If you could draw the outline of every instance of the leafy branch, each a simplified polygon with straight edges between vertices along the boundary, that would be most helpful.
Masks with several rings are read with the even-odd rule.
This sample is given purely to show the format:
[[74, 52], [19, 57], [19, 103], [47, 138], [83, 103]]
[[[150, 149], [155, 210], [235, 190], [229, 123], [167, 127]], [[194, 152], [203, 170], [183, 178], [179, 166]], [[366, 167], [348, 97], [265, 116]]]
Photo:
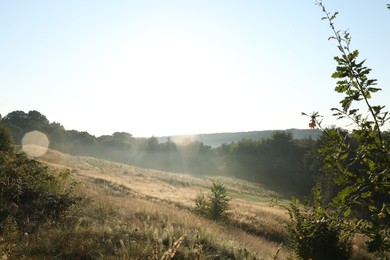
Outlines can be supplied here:
[[[301, 113], [310, 117], [310, 128], [319, 127], [325, 135], [320, 139], [320, 147], [318, 151], [324, 164], [322, 171], [332, 175], [334, 183], [340, 186], [340, 191], [328, 206], [336, 215], [322, 216], [320, 213], [317, 217], [331, 218], [330, 223], [341, 219], [348, 218], [347, 226], [339, 232], [347, 231], [352, 234], [356, 232], [363, 234], [367, 237], [367, 246], [369, 251], [382, 253], [384, 255], [388, 254], [390, 247], [390, 143], [390, 137], [382, 133], [381, 129], [389, 119], [389, 112], [384, 111], [385, 106], [371, 104], [370, 100], [373, 94], [381, 90], [377, 86], [377, 80], [368, 78], [371, 69], [364, 66], [365, 60], [358, 61], [359, 51], [350, 49], [351, 37], [348, 30], [344, 31], [336, 30], [334, 23], [338, 13], [329, 14], [320, 0], [315, 3], [321, 7], [325, 16], [321, 18], [328, 22], [333, 34], [329, 39], [336, 40], [340, 56], [333, 57], [337, 63], [336, 70], [331, 76], [337, 80], [335, 91], [345, 95], [340, 102], [342, 108], [332, 108], [337, 119], [350, 118], [357, 126], [350, 133], [339, 128], [325, 129], [321, 126], [320, 116], [317, 111], [311, 114]], [[354, 102], [363, 102], [368, 109], [368, 115], [361, 114], [359, 110], [351, 107]], [[309, 216], [299, 215], [305, 221]]]
[[[337, 47], [341, 53], [341, 57], [334, 57], [337, 63], [336, 72], [332, 74], [333, 78], [338, 79], [335, 89], [335, 92], [347, 94], [340, 102], [342, 109], [336, 108], [332, 108], [338, 118], [350, 118], [358, 125], [365, 129], [366, 128], [373, 129], [378, 136], [380, 141], [382, 142], [381, 128], [389, 118], [389, 112], [382, 112], [385, 106], [376, 105], [376, 106], [370, 104], [369, 100], [373, 94], [381, 90], [380, 88], [375, 87], [377, 84], [377, 80], [367, 78], [372, 69], [363, 66], [366, 60], [360, 61], [357, 60], [360, 51], [350, 49], [351, 37], [348, 30], [342, 32], [335, 29], [334, 22], [339, 12], [330, 15], [326, 10], [321, 0], [315, 3], [320, 6], [325, 16], [321, 19], [327, 20], [334, 35], [328, 38], [337, 40]], [[363, 118], [361, 114], [358, 113], [358, 109], [351, 109], [352, 102], [364, 100], [373, 120], [371, 122], [367, 117]]]

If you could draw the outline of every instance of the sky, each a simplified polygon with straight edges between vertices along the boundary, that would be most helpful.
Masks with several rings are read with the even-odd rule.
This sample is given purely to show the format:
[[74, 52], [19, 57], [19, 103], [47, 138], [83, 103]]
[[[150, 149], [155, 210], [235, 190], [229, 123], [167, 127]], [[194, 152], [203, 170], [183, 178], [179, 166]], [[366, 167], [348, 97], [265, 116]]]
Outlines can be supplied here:
[[[338, 106], [342, 96], [334, 92], [335, 82], [331, 77], [336, 65], [333, 59], [338, 53], [336, 42], [328, 40], [331, 31], [326, 21], [321, 20], [323, 13], [313, 0], [251, 1], [207, 0], [126, 1], [114, 0], [58, 0], [12, 1], [0, 0], [0, 112], [2, 116], [16, 110], [28, 111], [37, 110], [48, 118], [50, 122], [58, 122], [68, 130], [86, 131], [97, 136], [125, 131], [137, 137], [266, 130], [303, 129], [308, 128], [309, 119], [300, 114], [318, 111], [323, 117], [323, 126], [346, 126], [347, 122], [336, 121], [329, 109]], [[335, 24], [339, 30], [349, 29], [352, 39], [351, 48], [359, 50], [361, 59], [367, 59], [366, 66], [372, 68], [371, 77], [378, 79], [378, 87], [384, 89], [372, 98], [372, 103], [390, 106], [390, 12], [386, 7], [387, 1], [342, 0], [334, 1], [323, 1], [329, 12], [339, 11]]]

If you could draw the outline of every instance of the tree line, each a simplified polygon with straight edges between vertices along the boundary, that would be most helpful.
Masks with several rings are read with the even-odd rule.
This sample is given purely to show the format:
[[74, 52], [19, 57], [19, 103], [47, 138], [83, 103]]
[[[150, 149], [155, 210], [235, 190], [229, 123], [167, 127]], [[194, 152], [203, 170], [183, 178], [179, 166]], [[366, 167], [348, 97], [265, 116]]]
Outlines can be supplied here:
[[161, 144], [155, 136], [148, 138], [135, 138], [130, 133], [122, 132], [116, 132], [111, 135], [104, 135], [97, 137], [84, 131], [66, 130], [61, 124], [54, 122], [51, 123], [46, 117], [37, 111], [14, 111], [1, 118], [0, 116], [0, 123], [4, 124], [10, 132], [16, 145], [21, 145], [22, 139], [27, 132], [34, 131], [39, 131], [45, 134], [50, 141], [49, 148], [73, 155], [88, 156], [144, 167], [168, 171], [182, 172], [201, 175], [202, 174], [213, 174], [217, 171], [215, 164], [212, 160], [212, 148], [200, 142], [192, 142], [185, 145], [178, 145], [170, 140]]
[[16, 144], [20, 145], [24, 134], [30, 131], [37, 130], [47, 135], [50, 141], [50, 148], [73, 155], [88, 156], [129, 164], [141, 167], [167, 171], [180, 172], [196, 175], [221, 175], [239, 178], [262, 184], [287, 196], [294, 195], [301, 197], [310, 194], [312, 187], [320, 187], [330, 195], [336, 193], [338, 188], [332, 184], [331, 178], [320, 171], [322, 164], [317, 150], [324, 137], [316, 139], [294, 139], [291, 133], [284, 131], [275, 131], [270, 138], [265, 138], [257, 140], [243, 140], [213, 148], [198, 141], [190, 142], [186, 144], [177, 144], [169, 139], [161, 144], [156, 137], [144, 138], [136, 138], [125, 132], [116, 132], [111, 135], [96, 137], [86, 132], [81, 132], [74, 130], [66, 130], [61, 124], [54, 122], [50, 123], [48, 119], [38, 111], [30, 111], [26, 113], [22, 111], [14, 111], [1, 118], [0, 122], [8, 128]]

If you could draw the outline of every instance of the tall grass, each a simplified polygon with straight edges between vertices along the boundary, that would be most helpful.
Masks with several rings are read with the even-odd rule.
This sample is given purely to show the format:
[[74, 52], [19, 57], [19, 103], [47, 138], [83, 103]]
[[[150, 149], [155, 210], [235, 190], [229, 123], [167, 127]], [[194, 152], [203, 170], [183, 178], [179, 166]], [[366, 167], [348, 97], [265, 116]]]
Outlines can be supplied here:
[[[61, 221], [41, 227], [35, 235], [21, 236], [14, 255], [19, 257], [26, 256], [31, 259], [55, 258], [64, 259], [158, 259], [174, 254], [174, 259], [286, 259], [292, 256], [287, 246], [287, 234], [283, 224], [288, 220], [285, 210], [269, 207], [269, 198], [279, 197], [276, 193], [267, 190], [259, 185], [232, 178], [218, 177], [206, 177], [200, 178], [183, 174], [145, 169], [87, 157], [75, 157], [51, 151], [40, 159], [56, 168], [69, 168], [79, 183], [76, 192], [85, 199], [71, 208]], [[222, 224], [196, 216], [190, 211], [194, 206], [194, 199], [198, 192], [207, 192], [213, 180], [224, 183], [232, 200], [230, 208], [231, 213], [229, 222]]]
[[49, 223], [45, 226], [40, 227], [36, 234], [20, 237], [20, 241], [12, 253], [14, 257], [26, 257], [32, 259], [54, 258], [63, 259], [167, 259], [171, 256], [177, 259], [242, 259], [246, 255], [255, 257], [259, 259], [270, 259], [277, 250], [277, 245], [248, 234], [236, 228], [229, 229], [214, 222], [200, 218], [186, 211], [179, 211], [171, 206], [160, 204], [137, 198], [115, 197], [102, 193], [103, 188], [88, 182], [81, 182], [79, 188], [79, 193], [85, 197], [84, 201], [72, 207], [66, 216], [58, 223]]

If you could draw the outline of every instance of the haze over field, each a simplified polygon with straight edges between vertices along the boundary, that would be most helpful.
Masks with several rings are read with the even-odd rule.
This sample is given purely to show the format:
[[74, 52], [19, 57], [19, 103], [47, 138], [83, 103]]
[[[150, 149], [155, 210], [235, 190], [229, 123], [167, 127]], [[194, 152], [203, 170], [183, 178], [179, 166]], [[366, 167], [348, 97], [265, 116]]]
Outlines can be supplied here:
[[[168, 136], [172, 135], [281, 129], [307, 128], [308, 118], [301, 116], [301, 112], [319, 111], [324, 117], [324, 125], [334, 124], [329, 108], [338, 106], [340, 98], [334, 91], [335, 82], [330, 77], [336, 65], [332, 58], [338, 53], [335, 43], [327, 40], [331, 33], [326, 22], [321, 21], [322, 13], [314, 1], [248, 1], [242, 2], [222, 1], [34, 1], [30, 2], [4, 1], [0, 3], [0, 88], [2, 95], [0, 102], [0, 112], [2, 116], [14, 110], [38, 110], [47, 116], [50, 121], [62, 122], [66, 129], [85, 131], [98, 136], [123, 130], [136, 136]], [[387, 105], [390, 99], [390, 67], [386, 63], [390, 58], [390, 54], [387, 50], [390, 45], [390, 34], [386, 33], [390, 20], [389, 12], [386, 8], [387, 1], [326, 1], [329, 11], [340, 11], [335, 25], [341, 29], [350, 28], [353, 48], [359, 49], [362, 59], [367, 58], [367, 66], [373, 68], [372, 75], [383, 89], [375, 98], [375, 104]]]

